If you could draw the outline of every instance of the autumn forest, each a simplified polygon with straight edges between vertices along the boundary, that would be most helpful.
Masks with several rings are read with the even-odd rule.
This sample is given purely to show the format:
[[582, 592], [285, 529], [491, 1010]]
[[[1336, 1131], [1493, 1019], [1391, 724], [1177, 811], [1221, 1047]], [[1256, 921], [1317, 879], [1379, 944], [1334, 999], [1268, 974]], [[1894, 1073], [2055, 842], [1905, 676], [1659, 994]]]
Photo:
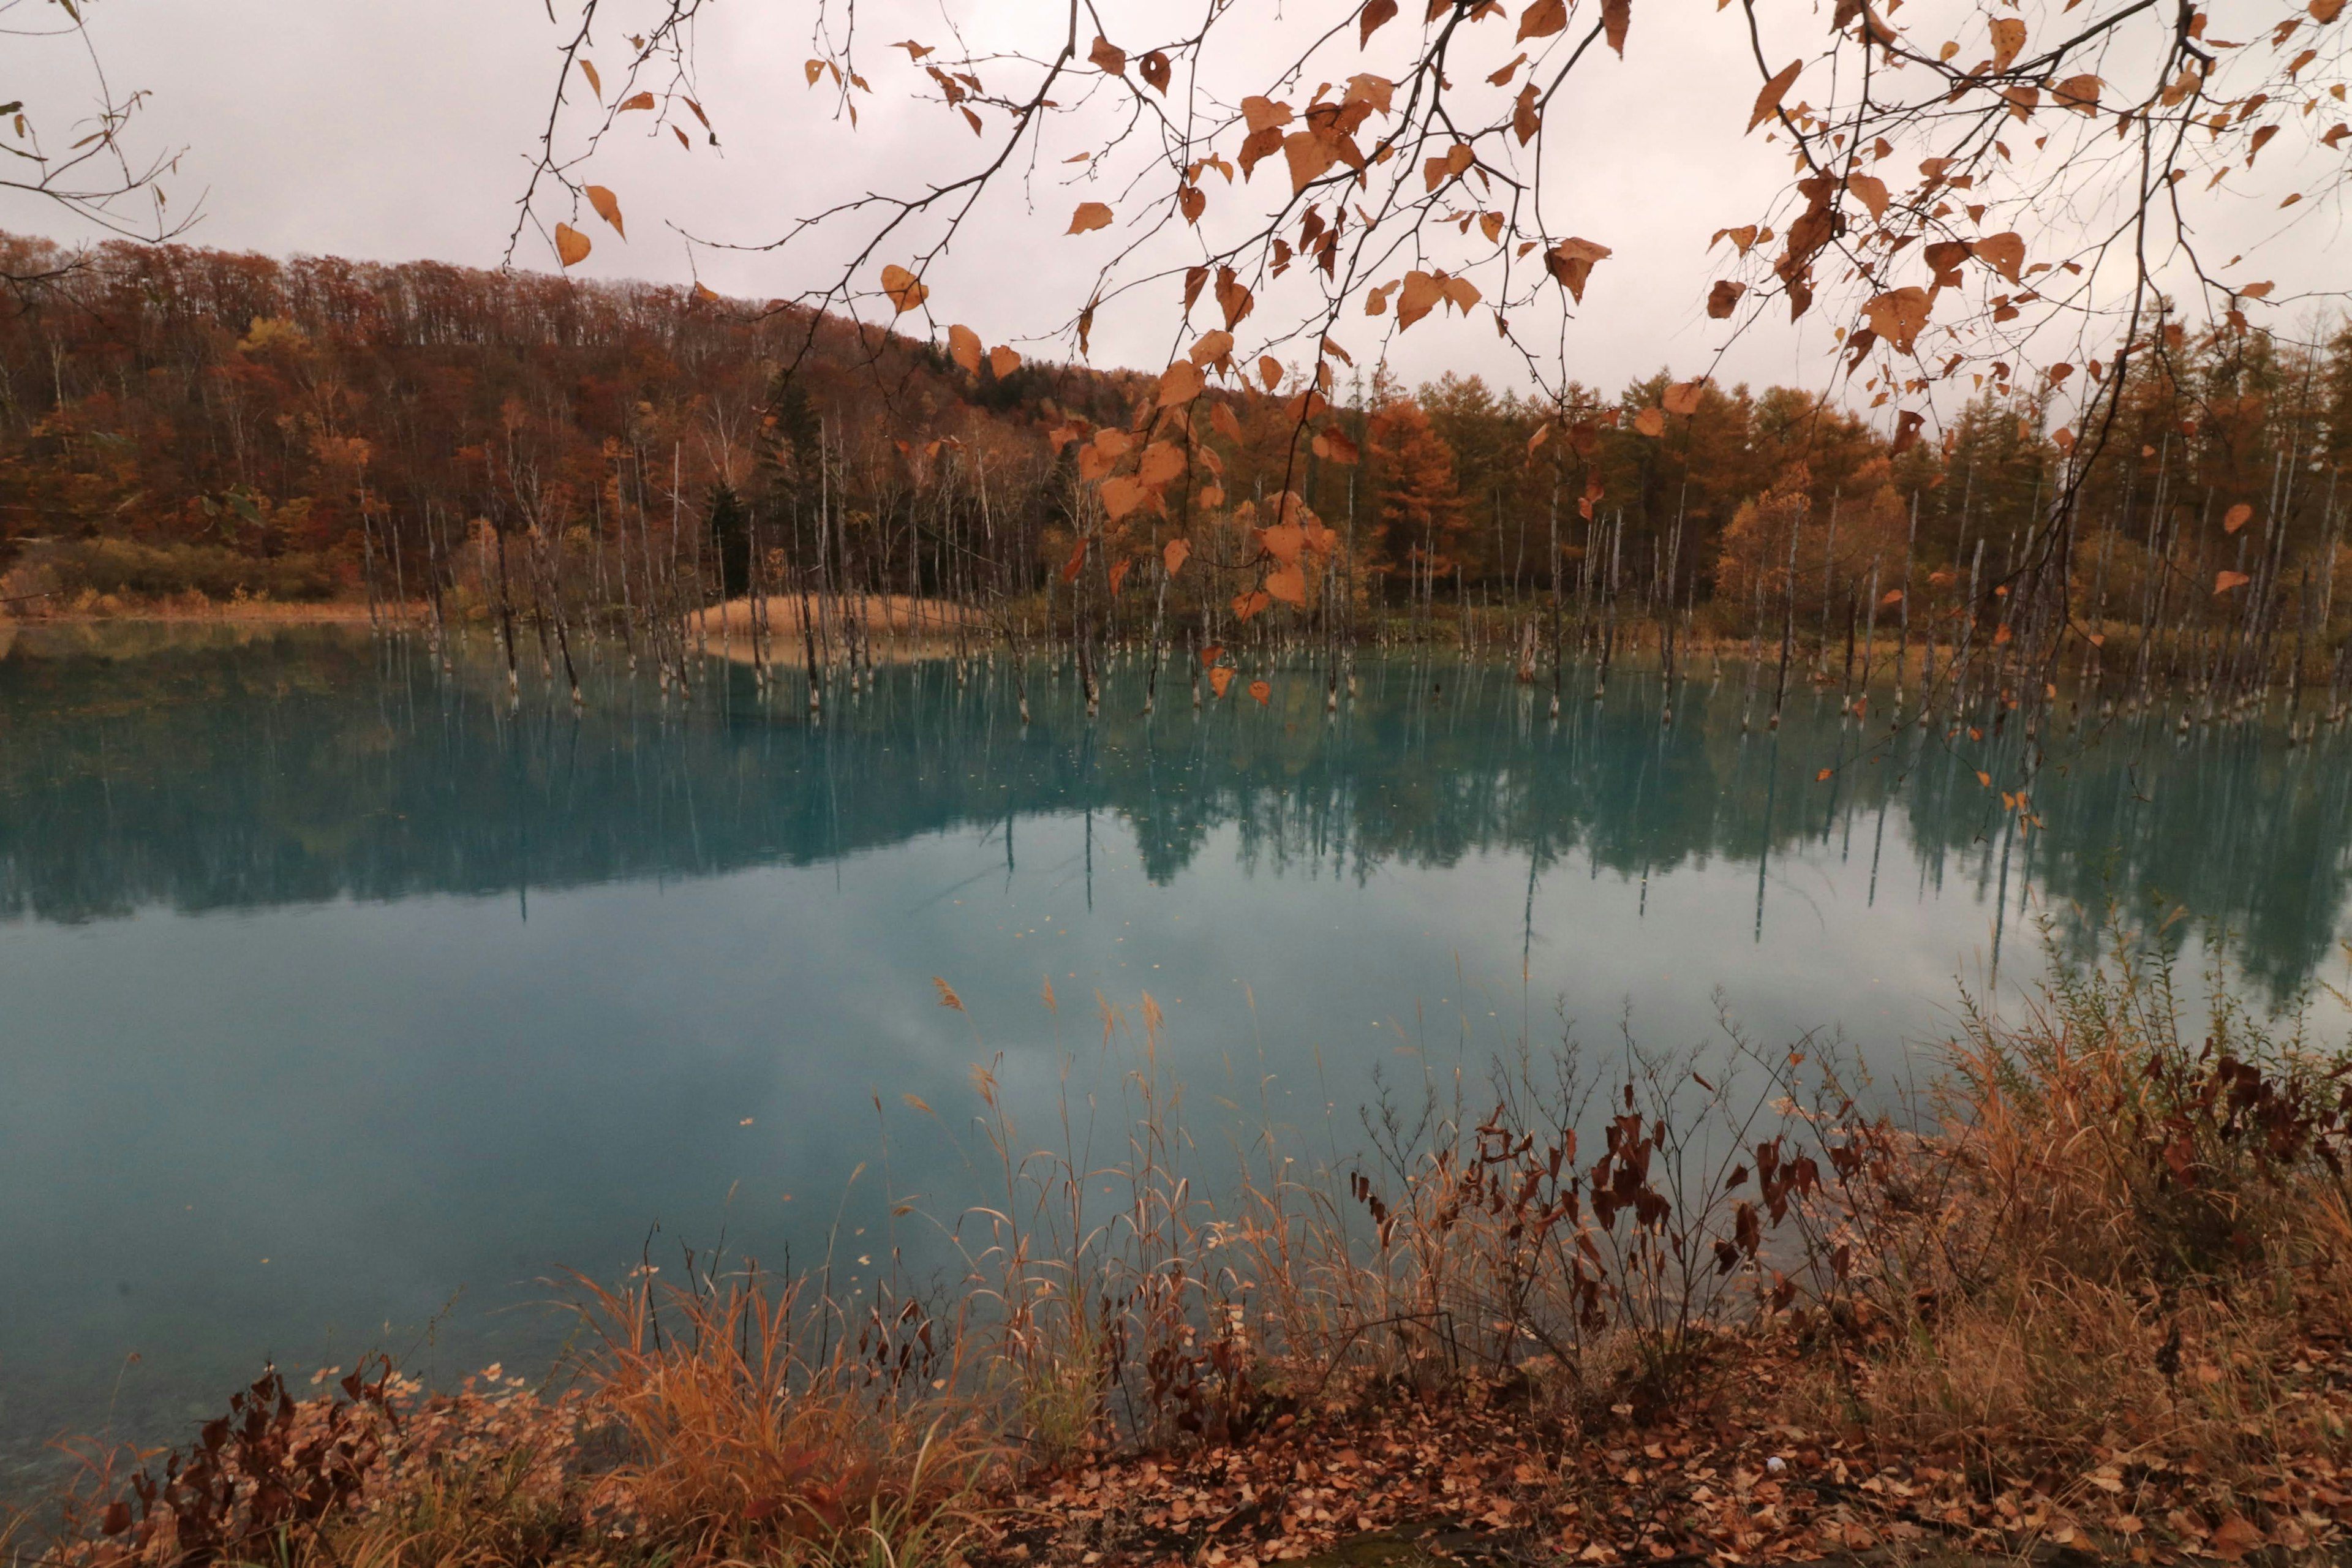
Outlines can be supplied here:
[[[562, 621], [660, 628], [726, 598], [812, 595], [810, 653], [848, 595], [959, 607], [940, 625], [968, 639], [1168, 640], [1480, 638], [1546, 652], [1647, 622], [1656, 637], [1828, 646], [1871, 634], [2010, 640], [2003, 604], [2061, 485], [2073, 435], [2052, 417], [2065, 378], [1991, 378], [1940, 431], [1906, 418], [1891, 439], [1866, 417], [1874, 383], [1838, 379], [1830, 393], [1655, 377], [1622, 387], [1577, 387], [1560, 415], [1471, 376], [1404, 388], [1373, 364], [1307, 389], [1271, 359], [1209, 392], [1159, 377], [982, 353], [692, 291], [458, 268], [111, 246], [79, 257], [24, 237], [5, 243], [16, 287], [1, 324], [0, 549], [15, 615], [337, 598], [488, 618], [527, 604]], [[2311, 344], [2227, 328], [2186, 346], [2172, 378], [2138, 367], [2061, 537], [2071, 579], [2063, 629], [2034, 628], [2041, 657], [2152, 679], [2288, 664], [2343, 697], [2334, 626], [2346, 508], [2336, 476], [2352, 450], [2352, 332]]]

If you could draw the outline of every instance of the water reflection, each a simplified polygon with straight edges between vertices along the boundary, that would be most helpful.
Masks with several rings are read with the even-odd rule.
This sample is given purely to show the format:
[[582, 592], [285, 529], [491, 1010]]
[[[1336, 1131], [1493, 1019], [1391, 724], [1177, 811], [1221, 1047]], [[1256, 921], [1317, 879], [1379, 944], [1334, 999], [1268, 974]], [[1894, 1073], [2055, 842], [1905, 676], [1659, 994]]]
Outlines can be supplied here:
[[[1772, 918], [1772, 860], [1799, 846], [1868, 847], [1875, 901], [1890, 812], [1916, 860], [1912, 900], [1958, 883], [1998, 904], [2037, 884], [2061, 904], [2096, 908], [2111, 895], [2160, 895], [2235, 936], [2238, 956], [2281, 999], [2296, 993], [2331, 959], [2352, 866], [2352, 773], [2340, 735], [2293, 750], [2275, 731], [2213, 726], [2179, 740], [2163, 717], [2050, 737], [2037, 755], [2017, 736], [1972, 741], [1843, 721], [1828, 699], [1799, 705], [1778, 733], [1740, 732], [1738, 679], [1692, 681], [1671, 730], [1656, 724], [1654, 689], [1622, 679], [1606, 704], [1570, 700], [1559, 722], [1543, 719], [1543, 697], [1490, 667], [1367, 661], [1357, 698], [1327, 717], [1320, 669], [1276, 672], [1268, 707], [1235, 698], [1196, 715], [1176, 671], [1156, 718], [1142, 714], [1139, 668], [1114, 668], [1101, 719], [1087, 721], [1073, 687], [1033, 668], [1034, 724], [1013, 723], [1004, 668], [934, 663], [882, 668], [873, 688], [810, 726], [789, 700], [763, 709], [746, 671], [689, 708], [609, 670], [583, 712], [544, 700], [513, 709], [482, 649], [446, 677], [421, 647], [331, 632], [279, 632], [164, 640], [128, 657], [23, 635], [0, 669], [0, 915], [77, 923], [154, 906], [187, 913], [344, 899], [505, 895], [525, 914], [532, 890], [823, 862], [933, 834], [987, 831], [1013, 861], [1024, 816], [1093, 812], [1124, 824], [1152, 881], [1171, 885], [1229, 827], [1244, 872], [1367, 879], [1384, 865], [1445, 868], [1475, 855], [1526, 855], [1537, 878], [1570, 862], [1639, 881], [1728, 859], [1755, 868], [1757, 936]], [[1998, 794], [2029, 783], [2041, 831], [2022, 830]]]

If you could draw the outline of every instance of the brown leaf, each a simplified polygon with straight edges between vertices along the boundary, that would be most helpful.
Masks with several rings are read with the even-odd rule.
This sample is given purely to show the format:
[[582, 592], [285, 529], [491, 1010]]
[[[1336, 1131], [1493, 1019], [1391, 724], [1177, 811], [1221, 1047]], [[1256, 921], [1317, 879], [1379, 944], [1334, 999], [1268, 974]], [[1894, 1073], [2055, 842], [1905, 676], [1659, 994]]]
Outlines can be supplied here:
[[1397, 304], [1399, 331], [1405, 330], [1430, 312], [1444, 297], [1444, 285], [1436, 276], [1417, 269], [1409, 272], [1403, 279]]
[[1368, 46], [1370, 37], [1378, 28], [1395, 17], [1398, 13], [1397, 0], [1366, 0], [1360, 16], [1360, 47]]
[[1076, 543], [1075, 549], [1061, 571], [1061, 579], [1066, 584], [1075, 582], [1083, 567], [1088, 542], [1082, 537]]
[[1179, 537], [1169, 541], [1163, 550], [1163, 564], [1166, 574], [1171, 577], [1179, 572], [1189, 558], [1192, 548], [1186, 539]]
[[1747, 129], [1748, 133], [1776, 114], [1784, 97], [1801, 71], [1803, 63], [1801, 58], [1792, 61], [1784, 68], [1766, 81], [1757, 97]]
[[1515, 103], [1512, 123], [1513, 132], [1523, 146], [1528, 143], [1540, 130], [1540, 119], [1538, 108], [1538, 93], [1535, 83], [1529, 82], [1524, 86]]
[[1139, 73], [1148, 86], [1164, 97], [1171, 79], [1171, 64], [1168, 56], [1162, 51], [1155, 49], [1145, 55], [1139, 63]]
[[1097, 491], [1107, 516], [1113, 521], [1118, 521], [1154, 499], [1150, 490], [1139, 479], [1128, 476], [1114, 476], [1102, 480]]
[[[1925, 421], [1925, 415], [1916, 411], [1903, 411], [1898, 414], [1896, 430], [1891, 447], [1892, 456], [1900, 456], [1916, 443]], [[1894, 598], [1902, 596], [1898, 591]]]
[[656, 107], [656, 100], [651, 91], [641, 91], [616, 104], [615, 112], [637, 110], [650, 110]]
[[1932, 300], [1927, 291], [1913, 285], [1878, 295], [1865, 304], [1864, 312], [1873, 330], [1902, 354], [1913, 353], [1918, 333], [1926, 325], [1932, 309]]
[[1356, 443], [1342, 431], [1333, 428], [1318, 434], [1314, 438], [1312, 447], [1317, 455], [1328, 460], [1345, 465], [1351, 465], [1360, 461], [1360, 452]]
[[1116, 597], [1119, 592], [1125, 577], [1132, 563], [1123, 559], [1112, 564], [1108, 574], [1108, 584], [1110, 595]]
[[1270, 355], [1262, 355], [1257, 363], [1257, 371], [1265, 390], [1270, 393], [1279, 385], [1283, 375], [1283, 368], [1278, 361]]
[[2311, 0], [2306, 10], [2315, 23], [2324, 26], [2333, 22], [2343, 9], [2345, 0]]
[[1090, 62], [1108, 74], [1123, 77], [1126, 68], [1125, 52], [1098, 35], [1095, 38], [1087, 58]]
[[2251, 581], [2250, 575], [2233, 571], [2221, 571], [2217, 574], [2213, 593], [2218, 595], [2245, 584]]
[[554, 242], [562, 266], [567, 268], [576, 265], [590, 254], [592, 246], [588, 237], [567, 224], [558, 222], [554, 231]]
[[891, 300], [898, 314], [918, 308], [928, 297], [928, 287], [908, 269], [896, 264], [884, 267], [881, 275], [882, 290]]
[[1218, 270], [1215, 295], [1223, 315], [1223, 326], [1230, 331], [1250, 314], [1254, 305], [1254, 297], [1250, 289], [1239, 282], [1232, 267], [1221, 267]]
[[1212, 404], [1211, 421], [1213, 429], [1236, 444], [1242, 442], [1243, 435], [1238, 419], [1228, 403], [1218, 401]]
[[1994, 19], [1990, 26], [1993, 54], [1991, 69], [1996, 74], [2007, 71], [2025, 46], [2027, 39], [2027, 25], [2021, 19], [2011, 16]]
[[1206, 194], [1197, 185], [1188, 184], [1181, 188], [1179, 194], [1180, 210], [1187, 222], [1197, 225], [1206, 208]]
[[2053, 89], [2053, 98], [2058, 107], [2073, 110], [2086, 116], [2095, 116], [2098, 111], [2102, 80], [2096, 74], [2083, 73], [2058, 81]]
[[899, 41], [890, 46], [906, 49], [908, 53], [910, 63], [919, 62], [924, 57], [934, 51], [933, 47], [922, 45], [911, 38]]
[[1633, 421], [1635, 430], [1642, 436], [1655, 438], [1663, 436], [1665, 426], [1664, 415], [1659, 407], [1646, 406], [1638, 411]]
[[1303, 606], [1306, 596], [1306, 581], [1302, 569], [1293, 562], [1268, 573], [1264, 581], [1264, 590], [1273, 599], [1297, 606]]
[[1201, 336], [1189, 352], [1188, 357], [1194, 365], [1202, 365], [1223, 362], [1229, 357], [1235, 343], [1231, 332], [1217, 329], [1213, 329]]
[[1156, 489], [1162, 489], [1183, 473], [1188, 463], [1182, 445], [1171, 441], [1156, 441], [1148, 446], [1138, 466], [1137, 477], [1144, 484]]
[[1433, 193], [1448, 180], [1467, 172], [1475, 163], [1475, 152], [1468, 143], [1457, 142], [1449, 148], [1445, 154], [1424, 160], [1423, 172], [1426, 190]]
[[1703, 376], [1693, 381], [1670, 384], [1664, 393], [1662, 399], [1664, 413], [1685, 416], [1694, 416], [1699, 408], [1703, 391], [1708, 380]]
[[1566, 0], [1534, 0], [1523, 14], [1517, 29], [1517, 41], [1524, 41], [1528, 38], [1552, 36], [1565, 30], [1568, 19]]
[[959, 323], [950, 325], [949, 331], [949, 352], [951, 359], [970, 374], [977, 376], [982, 357], [982, 344], [977, 333], [968, 327]]
[[1729, 279], [1719, 279], [1713, 285], [1707, 302], [1706, 312], [1709, 318], [1717, 320], [1727, 319], [1734, 313], [1738, 300], [1747, 289], [1744, 283]]
[[2230, 507], [2224, 516], [2223, 522], [2225, 532], [2233, 534], [2247, 524], [2252, 519], [2253, 509], [2249, 503], [2240, 502]]
[[1309, 130], [1294, 133], [1286, 138], [1283, 144], [1293, 184], [1293, 195], [1303, 193], [1311, 183], [1328, 171], [1339, 159], [1338, 149], [1332, 141]]
[[1372, 73], [1360, 73], [1349, 77], [1343, 102], [1347, 104], [1365, 103], [1374, 111], [1385, 116], [1391, 114], [1395, 84], [1390, 79]]
[[1884, 181], [1874, 176], [1856, 173], [1847, 175], [1846, 186], [1864, 205], [1874, 221], [1883, 218], [1888, 201], [1888, 189]]
[[1975, 241], [1970, 248], [1974, 257], [2013, 283], [2021, 282], [2026, 249], [2022, 237], [2011, 230]]
[[592, 61], [583, 57], [579, 62], [582, 70], [591, 85], [592, 90], [600, 101], [602, 93], [599, 73]]
[[1580, 237], [1570, 237], [1560, 242], [1546, 253], [1546, 265], [1552, 277], [1570, 290], [1573, 299], [1580, 303], [1592, 267], [1599, 260], [1608, 258], [1612, 253], [1612, 248]]
[[[2268, 1544], [2268, 1538], [2263, 1530], [2234, 1512], [2227, 1517], [2214, 1532], [2209, 1543], [2213, 1552], [2226, 1561], [2235, 1562]], [[2236, 574], [2223, 574], [2225, 577]]]
[[625, 239], [625, 231], [617, 198], [612, 191], [601, 185], [591, 184], [584, 186], [584, 193], [595, 211]]
[[991, 350], [988, 356], [988, 363], [992, 374], [998, 382], [1007, 379], [1020, 365], [1020, 355], [1008, 346], [1000, 345]]
[[1076, 235], [1108, 226], [1113, 220], [1113, 210], [1106, 204], [1091, 201], [1079, 204], [1076, 208], [1066, 234]]
[[1602, 0], [1602, 16], [1605, 37], [1610, 46], [1622, 58], [1630, 22], [1630, 0]]
[[1157, 394], [1157, 407], [1164, 409], [1189, 402], [1199, 395], [1204, 385], [1202, 374], [1199, 367], [1188, 360], [1180, 360], [1170, 365], [1160, 378]]

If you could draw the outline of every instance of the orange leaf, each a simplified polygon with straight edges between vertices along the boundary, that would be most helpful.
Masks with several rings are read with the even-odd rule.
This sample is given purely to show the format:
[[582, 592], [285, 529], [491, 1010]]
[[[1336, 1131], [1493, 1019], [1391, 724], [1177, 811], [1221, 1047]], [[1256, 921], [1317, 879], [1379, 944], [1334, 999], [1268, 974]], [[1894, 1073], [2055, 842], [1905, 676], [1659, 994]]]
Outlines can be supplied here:
[[1295, 605], [1304, 606], [1306, 597], [1306, 584], [1303, 570], [1295, 563], [1268, 573], [1264, 581], [1264, 588], [1267, 595], [1274, 599]]
[[1087, 548], [1087, 542], [1081, 538], [1062, 570], [1061, 578], [1066, 584], [1074, 583], [1082, 569]]
[[1239, 620], [1245, 623], [1265, 608], [1270, 602], [1268, 595], [1262, 591], [1235, 595], [1232, 605], [1234, 616]]
[[990, 351], [988, 361], [992, 375], [1001, 382], [1010, 376], [1020, 365], [1020, 357], [1017, 353], [1007, 346], [999, 345]]
[[978, 334], [967, 326], [959, 323], [950, 325], [949, 331], [949, 350], [951, 359], [968, 373], [977, 376], [982, 356], [982, 345]]
[[1166, 574], [1171, 577], [1177, 574], [1189, 558], [1191, 547], [1187, 540], [1180, 537], [1169, 541], [1163, 550], [1163, 563]]
[[1398, 11], [1397, 0], [1366, 0], [1360, 16], [1360, 47], [1366, 46], [1372, 33], [1397, 15]]
[[1816, 782], [1824, 782], [1832, 777], [1833, 770], [1829, 767], [1822, 767], [1816, 774]]
[[2217, 574], [2213, 593], [2218, 595], [2243, 585], [2251, 582], [2249, 574], [2232, 571], [2221, 571]]
[[1662, 402], [1665, 413], [1687, 416], [1696, 413], [1700, 405], [1701, 395], [1708, 378], [1703, 376], [1688, 382], [1670, 384], [1664, 393]]
[[1283, 368], [1278, 361], [1269, 355], [1263, 355], [1257, 363], [1257, 370], [1261, 380], [1266, 391], [1272, 392], [1279, 385], [1283, 374]]
[[1131, 564], [1131, 561], [1121, 559], [1110, 567], [1108, 576], [1109, 590], [1112, 596], [1116, 597], [1119, 591], [1124, 579]]
[[1202, 649], [1200, 656], [1204, 667], [1213, 666], [1223, 655], [1224, 650], [1222, 645], [1208, 645]]
[[554, 229], [554, 241], [561, 263], [565, 268], [575, 265], [590, 255], [592, 246], [588, 237], [568, 225], [559, 222]]
[[928, 297], [928, 287], [910, 271], [896, 264], [884, 267], [881, 275], [881, 284], [884, 294], [892, 301], [897, 312], [902, 313], [919, 307]]
[[2252, 515], [2253, 510], [2249, 503], [2240, 502], [2229, 508], [2223, 520], [2224, 532], [2234, 533], [2247, 524]]
[[591, 184], [584, 186], [584, 194], [598, 215], [625, 238], [625, 231], [617, 198], [612, 191], [601, 185]]
[[1248, 694], [1263, 707], [1268, 704], [1271, 693], [1271, 688], [1269, 683], [1262, 679], [1251, 681], [1247, 689]]
[[1106, 204], [1091, 201], [1079, 204], [1076, 208], [1066, 234], [1079, 234], [1108, 226], [1113, 220], [1113, 210]]
[[1180, 360], [1169, 365], [1160, 379], [1157, 395], [1157, 407], [1164, 409], [1189, 402], [1199, 396], [1204, 386], [1202, 374], [1199, 367], [1189, 360]]
[[1229, 667], [1216, 667], [1210, 671], [1210, 680], [1215, 697], [1221, 700], [1224, 697], [1234, 679], [1235, 672]]
[[601, 101], [601, 82], [598, 71], [591, 61], [583, 58], [579, 62], [582, 70], [590, 83], [593, 91]]
[[1658, 407], [1643, 407], [1635, 416], [1634, 427], [1638, 433], [1645, 437], [1655, 438], [1663, 436], [1664, 429], [1664, 415]]
[[656, 100], [651, 91], [641, 91], [615, 105], [615, 111], [649, 110], [656, 107]]
[[1121, 519], [1153, 499], [1153, 492], [1139, 479], [1124, 476], [1103, 479], [1098, 491], [1107, 515], [1115, 521]]

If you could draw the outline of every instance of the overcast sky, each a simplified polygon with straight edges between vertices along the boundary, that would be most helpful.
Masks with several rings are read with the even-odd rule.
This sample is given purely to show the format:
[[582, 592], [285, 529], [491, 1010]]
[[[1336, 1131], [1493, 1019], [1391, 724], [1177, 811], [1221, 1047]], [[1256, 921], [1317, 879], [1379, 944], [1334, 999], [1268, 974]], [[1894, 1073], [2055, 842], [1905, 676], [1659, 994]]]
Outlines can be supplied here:
[[[551, 90], [561, 34], [533, 0], [101, 0], [90, 6], [91, 32], [117, 87], [146, 89], [145, 136], [187, 149], [171, 187], [179, 206], [202, 200], [191, 242], [259, 252], [499, 264]], [[722, 132], [723, 152], [646, 136], [641, 115], [591, 175], [618, 191], [630, 226], [626, 242], [590, 217], [580, 220], [597, 246], [580, 273], [679, 281], [698, 273], [720, 291], [758, 298], [792, 293], [823, 279], [827, 254], [690, 253], [678, 232], [757, 242], [821, 202], [962, 170], [982, 147], [940, 106], [903, 100], [919, 77], [892, 37], [948, 41], [940, 0], [863, 0], [858, 61], [877, 88], [854, 132], [804, 81], [811, 0], [730, 0], [715, 8], [699, 49], [702, 96]], [[1545, 170], [1555, 227], [1613, 246], [1564, 341], [1569, 373], [1606, 388], [1663, 366], [1691, 374], [1729, 336], [1703, 314], [1710, 234], [1759, 216], [1786, 155], [1741, 132], [1756, 87], [1739, 14], [1705, 0], [1637, 0], [1627, 56], [1579, 68], [1580, 90], [1547, 133], [1560, 148]], [[937, 317], [1055, 357], [1066, 351], [1040, 340], [1066, 321], [1117, 233], [1062, 237], [1074, 201], [1118, 191], [1060, 186], [1072, 171], [1045, 162], [1028, 186], [1007, 186], [934, 279]], [[1391, 345], [1391, 360], [1409, 381], [1454, 368], [1518, 385], [1526, 374], [1483, 319], [1433, 318]], [[1727, 378], [1826, 384], [1831, 321], [1822, 313], [1750, 331], [1723, 362]], [[1162, 363], [1171, 347], [1166, 300], [1097, 328], [1095, 363]], [[2280, 251], [2281, 290], [2324, 273], [2341, 226], [2327, 216]], [[1030, 0], [950, 6], [976, 39], [1014, 32], [1055, 9]], [[76, 238], [54, 209], [0, 196], [0, 226]], [[1343, 0], [1290, 0], [1290, 23], [1266, 3], [1269, 29], [1345, 13]], [[1104, 6], [1112, 26], [1166, 32], [1162, 5]], [[2296, 7], [2223, 0], [2242, 31]], [[1353, 317], [1340, 342], [1378, 353], [1372, 323]], [[531, 235], [518, 254], [520, 266], [552, 268], [545, 240]], [[615, 75], [625, 46], [610, 37], [593, 52]], [[76, 80], [62, 59], [40, 82], [54, 94]]]

